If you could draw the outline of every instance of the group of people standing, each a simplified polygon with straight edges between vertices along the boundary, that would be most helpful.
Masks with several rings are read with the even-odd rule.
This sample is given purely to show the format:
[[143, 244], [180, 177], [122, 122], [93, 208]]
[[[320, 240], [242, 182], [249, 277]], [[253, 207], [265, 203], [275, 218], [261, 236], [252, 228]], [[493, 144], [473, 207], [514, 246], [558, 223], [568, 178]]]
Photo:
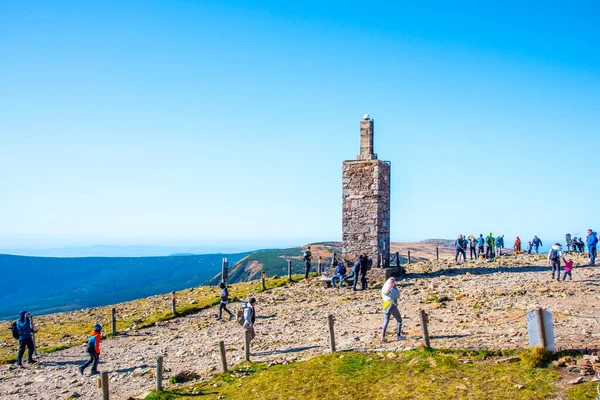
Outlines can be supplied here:
[[[571, 234], [567, 233], [565, 236], [565, 238], [567, 246], [567, 251], [572, 251], [578, 253], [584, 253], [585, 249], [585, 244], [581, 237], [577, 238], [578, 237], [571, 237]], [[585, 238], [587, 242], [587, 240], [589, 236]]]
[[466, 253], [468, 248], [471, 260], [479, 258], [493, 258], [501, 255], [504, 248], [504, 235], [501, 235], [495, 238], [491, 232], [485, 237], [481, 233], [477, 239], [472, 234], [466, 239], [464, 235], [460, 234], [459, 235], [455, 242], [455, 260], [458, 264], [460, 258], [462, 257], [463, 261], [466, 262]]
[[361, 285], [361, 290], [367, 290], [367, 280], [366, 276], [368, 271], [372, 266], [372, 259], [369, 258], [366, 253], [356, 255], [356, 259], [352, 269], [352, 275], [349, 275], [343, 261], [338, 261], [336, 252], [334, 254], [331, 266], [335, 268], [334, 273], [331, 279], [332, 287], [336, 287], [336, 282], [339, 282], [339, 288], [341, 288], [343, 281], [351, 276], [353, 277], [353, 291], [357, 291], [357, 284], [360, 279]]

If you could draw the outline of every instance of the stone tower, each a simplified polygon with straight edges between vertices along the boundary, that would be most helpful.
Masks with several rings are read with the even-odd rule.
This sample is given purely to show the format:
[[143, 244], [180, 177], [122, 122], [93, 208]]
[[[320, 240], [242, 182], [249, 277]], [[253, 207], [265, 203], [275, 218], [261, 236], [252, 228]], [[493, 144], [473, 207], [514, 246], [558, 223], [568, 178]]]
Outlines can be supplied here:
[[344, 161], [342, 183], [343, 187], [342, 244], [342, 256], [353, 259], [356, 254], [364, 252], [373, 259], [374, 266], [388, 267], [390, 258], [390, 163], [378, 160], [373, 147], [374, 122], [367, 113], [360, 122], [360, 153], [355, 160]]

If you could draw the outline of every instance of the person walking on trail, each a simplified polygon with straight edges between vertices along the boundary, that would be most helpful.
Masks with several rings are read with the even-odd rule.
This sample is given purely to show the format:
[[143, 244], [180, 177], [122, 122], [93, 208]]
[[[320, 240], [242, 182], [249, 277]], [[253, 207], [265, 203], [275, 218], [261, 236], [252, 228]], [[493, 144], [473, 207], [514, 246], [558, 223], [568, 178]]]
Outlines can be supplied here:
[[527, 253], [530, 254], [532, 253], [532, 250], [533, 246], [531, 241], [529, 241], [528, 244], [527, 249]]
[[396, 319], [396, 332], [397, 340], [403, 340], [406, 338], [401, 335], [402, 325], [402, 318], [397, 305], [398, 300], [400, 296], [399, 290], [396, 286], [396, 282], [394, 277], [390, 277], [383, 286], [382, 290], [382, 294], [384, 317], [382, 328], [382, 334], [381, 338], [382, 342], [386, 342], [385, 334], [390, 320], [392, 316]]
[[28, 363], [33, 364], [37, 362], [33, 358], [33, 356], [35, 349], [33, 338], [33, 331], [31, 325], [30, 314], [26, 311], [22, 311], [20, 314], [20, 318], [15, 322], [17, 333], [18, 331], [18, 338], [19, 344], [16, 364], [19, 367], [23, 367], [22, 363], [22, 359], [26, 349], [27, 349], [28, 353]]
[[473, 235], [470, 235], [468, 239], [469, 244], [470, 258], [471, 260], [476, 259], [477, 259], [477, 241]]
[[563, 281], [567, 280], [566, 279], [566, 277], [568, 274], [571, 281], [572, 281], [572, 271], [574, 264], [572, 260], [570, 260], [566, 259], [563, 255], [564, 268]]
[[[560, 260], [563, 256], [562, 252], [562, 248], [559, 243], [555, 243], [550, 250], [548, 254], [548, 265], [552, 267], [552, 279], [556, 277], [557, 281], [560, 281], [560, 270], [561, 264]], [[554, 274], [556, 270], [556, 275]]]
[[543, 246], [542, 241], [536, 236], [534, 236], [534, 237], [531, 243], [532, 243], [533, 248], [538, 255], [539, 253], [539, 247]]
[[521, 241], [519, 237], [520, 236], [517, 236], [514, 245], [514, 249], [515, 253], [521, 251]]
[[357, 291], [356, 287], [358, 282], [359, 278], [360, 271], [363, 258], [363, 255], [357, 255], [355, 263], [352, 270], [353, 276], [353, 291]]
[[306, 251], [305, 251], [303, 255], [303, 259], [305, 264], [305, 274], [304, 278], [306, 282], [307, 281], [311, 267], [311, 261], [312, 255], [310, 246], [309, 245]]
[[587, 234], [586, 241], [588, 248], [590, 263], [589, 265], [591, 266], [595, 265], [595, 263], [597, 255], [597, 248], [598, 240], [597, 233], [593, 231], [590, 229], [588, 229]]
[[478, 239], [477, 237], [477, 245], [478, 253], [478, 257], [481, 257], [482, 254], [484, 254], [484, 247], [485, 241], [482, 234], [481, 233]]
[[89, 356], [89, 360], [79, 367], [79, 374], [82, 375], [84, 374], [84, 370], [90, 365], [92, 365], [91, 369], [90, 376], [99, 374], [97, 369], [99, 361], [100, 353], [100, 343], [101, 339], [102, 325], [98, 323], [96, 323], [93, 328], [91, 335], [88, 340], [86, 350]]
[[220, 302], [218, 315], [217, 320], [222, 320], [222, 313], [224, 309], [230, 316], [229, 319], [230, 320], [234, 318], [234, 314], [228, 309], [227, 310], [227, 305], [229, 302], [229, 296], [228, 289], [224, 281], [219, 284], [219, 286], [221, 289]]
[[345, 278], [346, 278], [347, 270], [345, 266], [343, 261], [342, 261], [340, 262], [339, 262], [331, 279], [332, 287], [336, 287], [336, 280], [340, 279], [339, 280], [339, 287], [340, 289]]
[[360, 265], [360, 274], [361, 290], [366, 290], [367, 288], [367, 278], [366, 280], [367, 271], [371, 268], [372, 264], [372, 260], [368, 257], [366, 253], [363, 253], [362, 259]]
[[255, 309], [256, 299], [252, 297], [248, 302], [242, 305], [243, 315], [243, 322], [242, 326], [246, 332], [249, 332], [249, 340], [253, 340], [255, 337], [255, 332], [254, 327], [256, 315]]
[[580, 253], [584, 253], [585, 249], [585, 245], [581, 237], [579, 237], [578, 241], [578, 245], [579, 251]]
[[493, 258], [494, 240], [492, 232], [491, 231], [485, 239], [485, 258], [489, 258], [489, 259]]
[[460, 234], [455, 242], [455, 262], [459, 264], [459, 259], [461, 255], [463, 258], [464, 262], [466, 262], [466, 240], [464, 240], [463, 236], [464, 235]]
[[567, 252], [570, 252], [571, 250], [572, 242], [572, 238], [570, 233], [567, 233], [565, 236], [566, 243], [567, 247]]
[[495, 241], [495, 245], [496, 257], [500, 257], [502, 254], [502, 250], [504, 247], [504, 235], [499, 235]]

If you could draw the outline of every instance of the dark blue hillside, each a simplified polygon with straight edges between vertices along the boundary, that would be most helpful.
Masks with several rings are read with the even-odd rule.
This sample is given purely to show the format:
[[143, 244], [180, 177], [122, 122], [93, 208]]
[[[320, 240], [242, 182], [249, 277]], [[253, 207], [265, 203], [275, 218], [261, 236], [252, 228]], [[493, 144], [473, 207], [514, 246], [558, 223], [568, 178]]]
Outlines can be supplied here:
[[201, 285], [221, 271], [222, 257], [228, 257], [231, 266], [250, 253], [231, 254], [189, 255], [161, 257], [111, 257], [55, 258], [0, 255], [0, 320], [15, 318], [20, 310], [26, 309], [37, 314], [51, 313], [116, 303]]

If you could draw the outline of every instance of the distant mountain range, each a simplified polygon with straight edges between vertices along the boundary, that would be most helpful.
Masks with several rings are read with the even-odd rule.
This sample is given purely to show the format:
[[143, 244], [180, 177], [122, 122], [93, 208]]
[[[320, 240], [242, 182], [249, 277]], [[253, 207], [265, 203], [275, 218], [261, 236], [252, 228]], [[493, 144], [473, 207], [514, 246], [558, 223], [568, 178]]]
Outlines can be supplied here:
[[221, 271], [222, 258], [227, 257], [231, 265], [249, 255], [249, 252], [232, 254], [185, 255], [161, 257], [101, 257], [67, 258], [37, 257], [6, 255], [0, 254], [0, 269], [2, 276], [0, 280], [0, 320], [13, 318], [23, 309], [39, 314], [66, 311], [116, 303], [201, 285]]

